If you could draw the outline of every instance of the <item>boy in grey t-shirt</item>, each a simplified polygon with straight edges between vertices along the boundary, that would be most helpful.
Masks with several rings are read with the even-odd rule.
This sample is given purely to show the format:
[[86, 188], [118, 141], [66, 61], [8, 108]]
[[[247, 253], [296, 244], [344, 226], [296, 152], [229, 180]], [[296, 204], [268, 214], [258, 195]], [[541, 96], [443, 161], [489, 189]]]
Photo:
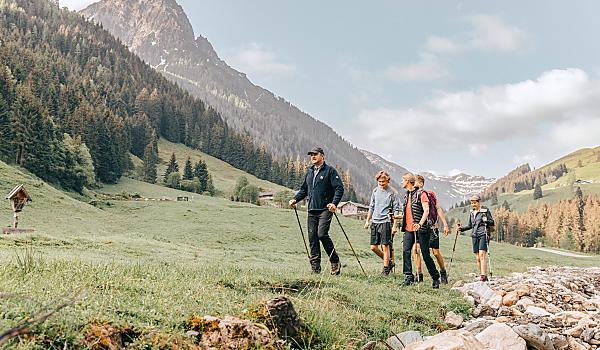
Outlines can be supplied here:
[[[397, 191], [389, 186], [391, 178], [386, 172], [380, 171], [375, 177], [378, 182], [378, 187], [374, 189], [371, 196], [368, 215], [364, 227], [366, 229], [371, 228], [371, 250], [381, 258], [383, 259], [384, 267], [382, 273], [383, 276], [388, 276], [394, 266], [391, 260], [391, 252], [392, 236], [397, 232], [398, 220], [400, 213], [400, 205]], [[383, 247], [383, 252], [379, 247], [380, 243]]]

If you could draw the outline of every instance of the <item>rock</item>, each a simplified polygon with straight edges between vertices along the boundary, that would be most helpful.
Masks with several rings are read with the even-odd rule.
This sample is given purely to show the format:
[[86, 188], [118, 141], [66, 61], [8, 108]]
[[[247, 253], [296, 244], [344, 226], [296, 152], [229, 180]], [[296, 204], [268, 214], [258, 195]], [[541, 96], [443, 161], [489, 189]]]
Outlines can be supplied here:
[[563, 321], [568, 324], [571, 324], [578, 323], [578, 321], [585, 318], [589, 318], [589, 315], [579, 311], [564, 311], [555, 315], [555, 318]]
[[531, 314], [537, 316], [543, 317], [546, 316], [552, 316], [552, 314], [551, 314], [544, 309], [539, 307], [533, 306], [528, 306], [525, 312], [527, 314]]
[[197, 337], [200, 333], [196, 331], [191, 330], [186, 332], [185, 332], [184, 336], [190, 338]]
[[465, 281], [459, 280], [458, 281], [454, 283], [452, 289], [459, 289], [463, 287], [465, 283], [463, 282]]
[[285, 340], [289, 338], [294, 339], [297, 341], [301, 341], [301, 339], [295, 339], [300, 335], [306, 332], [306, 327], [303, 321], [299, 317], [293, 306], [292, 302], [286, 296], [280, 296], [266, 301], [264, 308], [264, 314], [270, 316], [270, 322], [275, 328], [277, 332], [277, 336]]
[[597, 326], [597, 322], [589, 318], [583, 318], [579, 320], [577, 324], [582, 327], [587, 328], [592, 327], [592, 328]]
[[569, 350], [587, 350], [587, 347], [575, 340], [574, 338], [570, 337], [568, 338]]
[[520, 284], [515, 288], [515, 292], [516, 292], [519, 298], [525, 296], [529, 295], [531, 289], [529, 285], [524, 284]]
[[480, 304], [473, 310], [472, 315], [475, 317], [495, 316], [496, 312], [492, 307], [486, 304]]
[[239, 319], [231, 316], [226, 316], [222, 319], [206, 316], [201, 319], [197, 320], [198, 330], [204, 330], [201, 336], [201, 343], [205, 348], [228, 349], [261, 348], [277, 348], [276, 341], [269, 331], [262, 327], [260, 327], [248, 320]]
[[511, 316], [511, 310], [509, 307], [503, 306], [497, 311], [497, 312], [496, 316], [500, 317], [503, 316]]
[[515, 350], [527, 350], [525, 340], [523, 339], [508, 326], [502, 323], [497, 323], [487, 328], [476, 336], [476, 339], [480, 341], [485, 347], [492, 349]]
[[564, 334], [569, 336], [579, 338], [582, 333], [584, 329], [585, 328], [581, 326], [577, 326], [572, 328], [564, 330]]
[[531, 324], [517, 326], [513, 328], [516, 333], [525, 340], [528, 346], [533, 348], [537, 350], [555, 350], [552, 342], [548, 335], [537, 325], [529, 323]]
[[554, 346], [555, 350], [567, 350], [569, 346], [569, 344], [566, 336], [561, 334], [557, 334], [551, 333], [552, 334], [548, 334]]
[[484, 346], [472, 335], [458, 330], [449, 330], [441, 333], [430, 338], [425, 341], [411, 344], [406, 347], [406, 350], [486, 350]]
[[377, 342], [375, 341], [370, 341], [361, 348], [361, 350], [371, 350], [375, 349]]
[[535, 306], [535, 303], [528, 297], [522, 297], [516, 304], [516, 305], [521, 306], [525, 309], [526, 309], [530, 306]]
[[515, 291], [514, 291], [507, 293], [502, 299], [502, 304], [505, 306], [512, 306], [516, 304], [519, 300], [519, 296], [517, 292]]
[[494, 298], [499, 297], [486, 283], [482, 282], [475, 282], [469, 283], [464, 285], [460, 290], [466, 295], [470, 295], [475, 298], [476, 302], [479, 304], [483, 304], [487, 303], [490, 299]]
[[516, 308], [511, 308], [511, 315], [517, 317], [525, 315], [520, 311]]
[[549, 312], [553, 314], [559, 313], [563, 311], [564, 311], [555, 305], [550, 303], [550, 304], [547, 305], [545, 309]]
[[395, 350], [403, 349], [410, 344], [417, 342], [423, 341], [423, 338], [420, 332], [416, 331], [407, 331], [395, 335], [387, 339], [385, 342]]
[[500, 308], [502, 305], [502, 298], [500, 295], [496, 294], [496, 295], [490, 298], [485, 304], [496, 310]]
[[495, 324], [491, 321], [485, 320], [484, 319], [480, 319], [473, 322], [465, 326], [462, 330], [471, 334], [475, 336], [493, 324]]
[[473, 306], [475, 306], [476, 302], [475, 303], [475, 299], [471, 296], [468, 295], [464, 297], [464, 300], [468, 303]]
[[452, 311], [448, 311], [444, 320], [444, 321], [451, 329], [455, 329], [460, 328], [464, 320], [462, 316], [455, 313]]
[[596, 330], [593, 328], [589, 328], [584, 330], [583, 331], [579, 337], [579, 338], [585, 342], [590, 343], [591, 340], [594, 339], [594, 335], [596, 334]]
[[506, 323], [510, 322], [510, 318], [509, 318], [505, 316], [501, 316], [499, 317], [495, 318], [496, 322]]

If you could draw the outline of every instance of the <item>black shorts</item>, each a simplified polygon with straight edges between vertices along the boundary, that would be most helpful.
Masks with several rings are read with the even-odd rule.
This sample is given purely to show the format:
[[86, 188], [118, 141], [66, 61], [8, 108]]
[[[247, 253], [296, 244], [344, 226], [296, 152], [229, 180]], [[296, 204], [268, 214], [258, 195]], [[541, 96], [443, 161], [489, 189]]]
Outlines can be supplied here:
[[487, 241], [487, 237], [485, 235], [481, 235], [476, 237], [472, 237], [473, 249], [473, 253], [478, 253], [478, 251], [488, 251]]
[[371, 223], [371, 245], [377, 245], [381, 244], [383, 245], [387, 245], [391, 244], [392, 240], [392, 228], [390, 222], [383, 223]]
[[434, 229], [430, 231], [430, 248], [433, 249], [440, 249], [439, 236], [439, 232], [438, 228], [434, 228]]

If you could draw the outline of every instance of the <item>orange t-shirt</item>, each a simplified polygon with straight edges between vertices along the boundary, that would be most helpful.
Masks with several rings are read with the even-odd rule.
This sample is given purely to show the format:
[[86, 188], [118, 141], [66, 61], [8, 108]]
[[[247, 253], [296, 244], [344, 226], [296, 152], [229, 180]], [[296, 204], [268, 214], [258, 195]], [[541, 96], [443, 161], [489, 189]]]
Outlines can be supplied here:
[[[406, 206], [406, 214], [405, 212], [406, 220], [406, 231], [410, 232], [414, 232], [415, 231], [412, 212], [411, 199], [411, 195], [409, 195], [408, 202]], [[428, 203], [429, 201], [427, 194], [423, 191], [421, 194], [421, 202], [424, 203]]]

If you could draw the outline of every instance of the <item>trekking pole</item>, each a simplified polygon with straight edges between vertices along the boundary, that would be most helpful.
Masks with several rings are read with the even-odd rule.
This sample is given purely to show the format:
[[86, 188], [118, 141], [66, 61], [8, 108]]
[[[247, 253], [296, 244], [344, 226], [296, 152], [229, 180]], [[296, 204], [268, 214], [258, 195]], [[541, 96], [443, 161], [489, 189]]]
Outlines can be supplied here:
[[307, 245], [305, 237], [303, 233], [302, 226], [300, 222], [296, 207], [294, 205], [294, 209], [297, 219], [301, 234], [305, 247], [307, 255], [310, 261], [310, 256]]
[[460, 220], [457, 220], [457, 224], [455, 240], [454, 241], [452, 253], [451, 258], [448, 269], [450, 269], [451, 265], [452, 265], [453, 257], [455, 252], [457, 240], [459, 233], [460, 224]]
[[[420, 260], [420, 257], [417, 257], [417, 235], [417, 231], [414, 231], [414, 242], [413, 246], [414, 250], [414, 255], [411, 248], [411, 255], [415, 256], [414, 257], [414, 267], [416, 270], [416, 259], [419, 258]], [[420, 294], [421, 290], [421, 284], [418, 280], [418, 270], [417, 273], [416, 277], [417, 283], [417, 290]]]
[[[488, 227], [487, 222], [484, 221], [485, 231], [486, 246], [487, 246], [488, 263], [490, 279], [491, 280], [493, 275], [492, 272], [492, 262], [490, 250], [490, 243], [491, 239], [488, 239]], [[491, 232], [490, 235], [491, 237]]]
[[339, 219], [336, 212], [333, 213], [343, 233], [353, 252], [353, 253], [357, 260], [360, 267], [366, 278], [367, 277], [368, 277], [354, 249]]

